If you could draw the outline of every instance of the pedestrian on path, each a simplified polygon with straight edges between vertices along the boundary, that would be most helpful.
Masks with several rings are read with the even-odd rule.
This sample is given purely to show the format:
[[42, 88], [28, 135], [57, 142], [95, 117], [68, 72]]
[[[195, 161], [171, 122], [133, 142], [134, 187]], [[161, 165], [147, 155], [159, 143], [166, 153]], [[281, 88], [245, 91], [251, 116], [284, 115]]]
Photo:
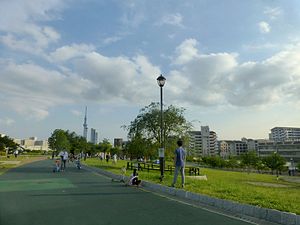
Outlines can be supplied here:
[[68, 159], [68, 152], [65, 150], [64, 149], [63, 156], [63, 170], [67, 169], [66, 168], [66, 163]]
[[185, 181], [185, 177], [184, 172], [185, 162], [186, 152], [182, 146], [183, 146], [183, 142], [182, 140], [178, 140], [177, 143], [178, 147], [175, 151], [175, 155], [174, 159], [175, 169], [173, 182], [171, 186], [174, 187], [176, 183], [178, 175], [179, 171], [181, 175], [181, 186], [184, 187]]

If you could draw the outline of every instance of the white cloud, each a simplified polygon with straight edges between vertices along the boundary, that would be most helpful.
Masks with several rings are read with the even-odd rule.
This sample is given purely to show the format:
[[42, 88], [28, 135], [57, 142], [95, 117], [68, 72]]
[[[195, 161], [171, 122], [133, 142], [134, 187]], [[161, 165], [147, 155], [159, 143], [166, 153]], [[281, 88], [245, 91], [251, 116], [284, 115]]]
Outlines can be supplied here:
[[168, 14], [163, 16], [160, 21], [159, 21], [155, 24], [160, 26], [164, 25], [169, 25], [181, 27], [184, 27], [182, 23], [183, 19], [183, 17], [180, 13], [176, 13], [174, 14]]
[[278, 45], [271, 43], [264, 43], [262, 44], [247, 44], [243, 45], [243, 49], [247, 50], [248, 51], [266, 50], [271, 49], [276, 49], [280, 47], [279, 43]]
[[64, 74], [53, 70], [49, 70], [37, 65], [31, 63], [21, 64], [17, 64], [11, 61], [3, 60], [5, 61], [0, 62], [0, 75], [1, 79], [0, 88], [0, 94], [6, 97], [6, 101], [3, 103], [3, 107], [7, 107], [21, 114], [38, 119], [42, 119], [47, 116], [49, 107], [73, 102], [82, 100], [81, 96], [84, 91], [94, 84], [74, 74]]
[[94, 46], [90, 45], [82, 44], [71, 44], [73, 45], [69, 45], [61, 47], [55, 50], [54, 52], [50, 53], [50, 60], [56, 61], [57, 62], [61, 61], [66, 61], [73, 58], [78, 57], [84, 56], [86, 54], [94, 50], [95, 49]]
[[10, 1], [0, 1], [0, 13], [1, 17], [0, 26], [0, 30], [3, 33], [0, 37], [0, 43], [1, 43], [14, 50], [24, 51], [29, 53], [38, 54], [46, 48], [52, 43], [54, 43], [60, 39], [60, 35], [54, 28], [38, 24], [41, 22], [47, 21], [58, 18], [57, 14], [65, 5], [58, 0], [48, 0], [50, 1], [42, 0], [43, 1], [35, 0], [29, 1], [14, 0]]
[[258, 23], [259, 29], [261, 33], [269, 33], [271, 31], [271, 27], [270, 26], [267, 22], [263, 21], [262, 21]]
[[[238, 63], [236, 54], [223, 53], [209, 54], [199, 54], [195, 46], [195, 41], [188, 40], [183, 42], [178, 48], [180, 53], [175, 60], [176, 63], [180, 62], [181, 67], [171, 72], [168, 78], [168, 83], [170, 95], [174, 101], [182, 103], [188, 103], [191, 105], [225, 105], [229, 104], [237, 106], [260, 106], [282, 102], [299, 99], [300, 75], [300, 68], [299, 64], [300, 56], [300, 47], [297, 45], [285, 51], [280, 52], [264, 61], [256, 62]], [[182, 46], [187, 46], [186, 50]]]
[[106, 57], [96, 52], [92, 52], [84, 57], [75, 61], [76, 66], [76, 70], [86, 78], [95, 84], [95, 87], [91, 89], [87, 92], [85, 97], [93, 100], [105, 102], [109, 102], [114, 100], [140, 103], [143, 102], [147, 102], [147, 99], [150, 99], [154, 92], [146, 90], [154, 88], [149, 83], [155, 83], [156, 76], [160, 73], [159, 69], [151, 64], [146, 57], [139, 55], [132, 59], [124, 57]]
[[104, 39], [103, 42], [105, 45], [108, 45], [119, 41], [122, 40], [122, 37], [118, 36], [112, 36], [114, 37], [109, 37]]
[[176, 48], [176, 58], [174, 61], [174, 63], [179, 65], [184, 64], [192, 60], [196, 57], [198, 56], [198, 49], [196, 48], [198, 44], [198, 42], [194, 39], [188, 39], [184, 41]]
[[[7, 60], [0, 60], [0, 96], [5, 96], [6, 101], [1, 107], [7, 107], [29, 118], [42, 119], [48, 116], [48, 109], [57, 105], [79, 103], [88, 101], [93, 102], [144, 105], [157, 100], [158, 87], [155, 80], [161, 72], [159, 68], [151, 63], [145, 55], [137, 55], [132, 58], [123, 56], [115, 57], [108, 57], [95, 51], [93, 46], [82, 44], [73, 44], [60, 47], [49, 55], [50, 59], [59, 64], [63, 70], [48, 69], [30, 62], [26, 63], [18, 63]], [[237, 53], [217, 53], [203, 54], [197, 47], [198, 42], [194, 39], [187, 39], [176, 48], [172, 64], [173, 70], [164, 74], [167, 79], [165, 90], [168, 102], [193, 105], [216, 106], [232, 105], [237, 106], [258, 106], [296, 99], [300, 98], [300, 46], [296, 45], [263, 61], [239, 63]], [[72, 111], [75, 116], [79, 112]]]
[[271, 20], [275, 20], [276, 19], [281, 15], [282, 15], [282, 9], [278, 7], [272, 8], [268, 7], [264, 10], [264, 14], [268, 16]]
[[1, 119], [0, 117], [0, 125], [9, 126], [13, 124], [14, 123], [16, 122], [12, 119], [10, 118], [5, 118]]

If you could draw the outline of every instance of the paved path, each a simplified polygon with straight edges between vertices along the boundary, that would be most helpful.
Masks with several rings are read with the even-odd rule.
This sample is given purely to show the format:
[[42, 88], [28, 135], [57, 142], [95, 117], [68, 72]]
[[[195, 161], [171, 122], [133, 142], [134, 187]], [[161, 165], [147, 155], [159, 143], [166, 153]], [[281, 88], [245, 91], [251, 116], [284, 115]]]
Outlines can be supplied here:
[[45, 160], [25, 165], [11, 170], [0, 177], [0, 225], [94, 225], [123, 224], [146, 225], [203, 225], [249, 225], [249, 223], [233, 218], [205, 210], [143, 190], [142, 188], [126, 187], [122, 184], [117, 182], [113, 182], [109, 179], [101, 175], [85, 170], [77, 170], [74, 165], [69, 164], [66, 172], [52, 173], [53, 161], [49, 160]]

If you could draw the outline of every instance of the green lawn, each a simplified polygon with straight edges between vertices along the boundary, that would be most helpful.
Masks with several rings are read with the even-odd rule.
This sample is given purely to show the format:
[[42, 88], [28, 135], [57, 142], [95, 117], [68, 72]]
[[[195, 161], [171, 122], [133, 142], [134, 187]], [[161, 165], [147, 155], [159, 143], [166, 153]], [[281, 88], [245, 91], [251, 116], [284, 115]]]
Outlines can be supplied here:
[[[207, 181], [201, 180], [197, 180], [192, 177], [187, 177], [186, 180], [185, 190], [224, 199], [236, 201], [241, 203], [245, 203], [262, 207], [275, 209], [283, 211], [292, 212], [300, 215], [300, 183], [294, 183], [285, 181], [281, 179], [277, 180], [275, 175], [269, 175], [241, 172], [235, 172], [201, 168], [201, 174], [206, 175], [208, 179]], [[88, 159], [84, 162], [88, 165], [102, 168], [118, 174], [122, 173], [121, 172], [120, 168], [126, 165], [127, 161], [120, 161], [114, 166], [112, 162], [106, 163], [103, 159], [102, 163], [99, 159], [93, 158], [95, 159]], [[155, 171], [148, 172], [146, 171], [139, 171], [139, 175], [140, 179], [159, 183], [160, 171]], [[162, 184], [168, 186], [171, 184], [173, 177], [169, 172], [165, 172], [165, 178]], [[128, 177], [132, 171], [127, 171], [127, 175]], [[180, 177], [177, 183], [179, 188]]]
[[20, 155], [16, 158], [12, 155], [11, 154], [9, 158], [8, 158], [4, 156], [0, 156], [0, 175], [4, 173], [9, 169], [12, 168], [28, 163], [38, 160], [45, 159], [46, 157], [47, 156], [35, 155]]

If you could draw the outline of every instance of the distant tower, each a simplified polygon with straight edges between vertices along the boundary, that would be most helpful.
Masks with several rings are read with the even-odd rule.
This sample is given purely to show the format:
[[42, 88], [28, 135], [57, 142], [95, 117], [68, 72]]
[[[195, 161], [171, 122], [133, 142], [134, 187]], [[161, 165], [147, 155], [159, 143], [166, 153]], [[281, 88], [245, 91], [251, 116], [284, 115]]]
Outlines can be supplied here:
[[88, 127], [87, 126], [87, 106], [85, 109], [85, 114], [83, 128], [83, 137], [87, 140]]

